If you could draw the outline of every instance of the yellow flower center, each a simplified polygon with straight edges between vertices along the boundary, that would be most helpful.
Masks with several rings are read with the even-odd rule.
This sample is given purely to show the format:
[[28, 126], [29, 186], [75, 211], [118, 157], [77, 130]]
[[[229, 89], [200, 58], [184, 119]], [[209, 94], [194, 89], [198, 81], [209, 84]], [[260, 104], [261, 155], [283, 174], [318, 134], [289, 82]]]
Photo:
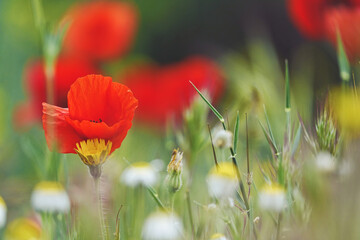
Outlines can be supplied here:
[[223, 234], [219, 233], [216, 233], [212, 235], [211, 238], [212, 239], [219, 239], [225, 237]]
[[210, 175], [214, 175], [223, 177], [231, 179], [237, 179], [237, 175], [234, 166], [232, 162], [222, 162], [217, 165], [219, 166], [214, 166], [210, 171]]
[[63, 192], [64, 190], [64, 189], [61, 183], [58, 182], [44, 181], [39, 183], [35, 186], [35, 190], [37, 190], [49, 192]]
[[75, 152], [76, 150], [76, 152], [80, 157], [84, 164], [88, 165], [89, 166], [96, 166], [100, 165], [105, 162], [110, 153], [112, 146], [112, 142], [108, 140], [107, 144], [104, 139], [87, 139], [76, 144]]
[[285, 193], [285, 189], [281, 185], [274, 183], [270, 185], [266, 185], [262, 188], [262, 192], [263, 191], [268, 194], [273, 195], [281, 194]]
[[148, 168], [152, 166], [147, 162], [145, 162], [139, 161], [141, 162], [136, 162], [130, 165], [133, 167], [138, 168]]
[[18, 218], [20, 219], [16, 219], [9, 224], [6, 230], [5, 234], [5, 238], [8, 239], [27, 239], [40, 240], [42, 236], [41, 231], [41, 229], [39, 225], [33, 221], [29, 219], [23, 218]]
[[360, 99], [354, 92], [349, 90], [344, 91], [338, 90], [332, 91], [331, 100], [331, 106], [337, 121], [344, 133], [348, 134], [350, 136], [358, 136], [360, 133]]
[[5, 202], [1, 196], [0, 197], [0, 206], [5, 207], [6, 207], [6, 206]]

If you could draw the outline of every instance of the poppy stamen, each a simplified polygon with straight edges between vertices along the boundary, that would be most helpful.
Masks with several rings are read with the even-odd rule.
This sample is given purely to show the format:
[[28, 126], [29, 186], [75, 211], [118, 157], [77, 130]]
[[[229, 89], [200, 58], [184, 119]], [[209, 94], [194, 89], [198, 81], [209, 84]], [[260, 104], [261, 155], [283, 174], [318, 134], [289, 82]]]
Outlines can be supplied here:
[[112, 146], [112, 142], [107, 140], [107, 144], [104, 139], [99, 139], [95, 138], [97, 139], [90, 139], [84, 140], [78, 143], [76, 143], [76, 148], [74, 149], [84, 163], [85, 164], [89, 166], [96, 166], [101, 164], [105, 162], [110, 153], [111, 148]]

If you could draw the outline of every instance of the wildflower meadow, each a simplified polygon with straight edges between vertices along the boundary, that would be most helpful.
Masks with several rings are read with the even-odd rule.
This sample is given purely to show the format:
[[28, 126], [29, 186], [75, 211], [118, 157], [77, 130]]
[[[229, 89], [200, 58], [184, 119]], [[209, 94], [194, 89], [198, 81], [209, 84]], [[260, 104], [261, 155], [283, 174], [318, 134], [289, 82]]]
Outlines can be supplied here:
[[259, 0], [255, 1], [233, 0], [61, 0], [0, 0], [0, 240], [263, 240], [306, 239], [323, 240], [360, 239], [360, 100], [357, 92], [360, 75], [360, 0]]

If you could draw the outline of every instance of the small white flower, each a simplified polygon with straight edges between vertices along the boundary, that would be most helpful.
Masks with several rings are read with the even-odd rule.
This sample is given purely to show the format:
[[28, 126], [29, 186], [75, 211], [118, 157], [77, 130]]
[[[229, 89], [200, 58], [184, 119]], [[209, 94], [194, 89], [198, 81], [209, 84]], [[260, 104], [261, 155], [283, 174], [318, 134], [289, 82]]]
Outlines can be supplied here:
[[164, 160], [159, 159], [155, 159], [151, 161], [150, 164], [154, 169], [155, 170], [158, 172], [162, 172], [160, 171], [164, 170], [165, 165], [163, 161]]
[[146, 162], [138, 162], [132, 164], [124, 170], [121, 176], [121, 182], [130, 187], [135, 187], [141, 185], [146, 186], [150, 186], [155, 184], [157, 180], [157, 173], [153, 167], [152, 166], [152, 165]]
[[285, 190], [283, 187], [277, 184], [270, 184], [272, 185], [267, 185], [260, 190], [259, 195], [259, 204], [262, 209], [267, 210], [278, 212], [280, 212], [286, 208], [287, 204]]
[[213, 234], [210, 238], [210, 240], [227, 240], [227, 238], [225, 237], [226, 236], [220, 233], [217, 233]]
[[142, 238], [145, 240], [174, 240], [182, 238], [183, 232], [183, 226], [180, 219], [173, 213], [169, 213], [161, 211], [157, 211], [159, 212], [152, 213], [145, 221], [142, 231]]
[[213, 145], [219, 148], [228, 148], [232, 146], [233, 142], [233, 136], [232, 132], [222, 129], [215, 129], [213, 135]]
[[222, 199], [226, 200], [234, 196], [236, 192], [237, 186], [237, 176], [233, 164], [230, 162], [223, 162], [216, 166], [211, 169], [207, 179], [208, 190], [211, 197], [218, 199]]
[[58, 182], [48, 182], [44, 181], [37, 184], [34, 189], [32, 193], [31, 199], [31, 203], [34, 209], [41, 212], [47, 212], [54, 213], [52, 212], [64, 213], [69, 212], [70, 208], [70, 201], [68, 195], [62, 185]]
[[332, 172], [335, 170], [336, 166], [336, 162], [335, 158], [328, 152], [326, 151], [322, 151], [317, 154], [315, 161], [316, 166], [319, 171], [327, 173]]
[[0, 229], [4, 227], [6, 222], [7, 212], [7, 208], [5, 202], [1, 196], [0, 197]]
[[217, 205], [215, 203], [211, 203], [207, 205], [207, 210], [212, 210], [217, 208]]

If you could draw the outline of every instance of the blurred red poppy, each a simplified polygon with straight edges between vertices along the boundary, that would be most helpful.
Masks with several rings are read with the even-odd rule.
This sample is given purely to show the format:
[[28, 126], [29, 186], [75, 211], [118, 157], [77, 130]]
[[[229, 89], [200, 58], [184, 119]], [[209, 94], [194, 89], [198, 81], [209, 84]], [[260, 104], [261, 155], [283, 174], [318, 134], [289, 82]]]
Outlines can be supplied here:
[[[31, 60], [26, 66], [24, 71], [25, 89], [28, 94], [29, 99], [16, 107], [14, 115], [14, 123], [17, 128], [23, 128], [32, 125], [33, 123], [41, 120], [42, 112], [42, 102], [46, 102], [46, 80], [43, 63], [41, 60]], [[54, 89], [54, 96], [55, 104], [62, 107], [67, 107], [67, 93], [69, 90], [72, 83], [78, 78], [91, 73], [95, 73], [99, 72], [94, 66], [87, 61], [73, 58], [59, 58], [55, 66]]]
[[353, 61], [360, 57], [360, 0], [289, 0], [288, 3], [290, 14], [295, 24], [305, 36], [311, 39], [326, 39], [332, 43], [336, 48], [337, 44], [337, 29], [340, 34], [345, 47], [346, 52], [350, 60]]
[[125, 73], [122, 79], [134, 92], [140, 102], [137, 117], [144, 122], [155, 123], [162, 126], [170, 116], [175, 119], [179, 119], [184, 109], [189, 106], [196, 92], [189, 82], [190, 80], [199, 88], [207, 92], [213, 100], [217, 100], [222, 92], [223, 88], [223, 80], [221, 72], [218, 66], [210, 60], [202, 57], [191, 57], [181, 62], [163, 67], [151, 64], [136, 66]]
[[78, 4], [71, 8], [64, 20], [69, 20], [70, 26], [64, 41], [64, 47], [66, 52], [70, 54], [81, 54], [81, 55], [94, 60], [106, 60], [117, 57], [125, 53], [130, 47], [133, 41], [137, 26], [137, 12], [135, 7], [129, 2], [101, 1], [93, 1], [89, 2]]
[[75, 148], [81, 149], [77, 144], [89, 140], [96, 141], [95, 145], [99, 145], [98, 140], [110, 142], [112, 146], [110, 152], [112, 152], [120, 146], [128, 131], [132, 125], [132, 121], [138, 102], [129, 88], [119, 83], [112, 82], [111, 77], [104, 77], [100, 75], [87, 75], [87, 76], [79, 78], [73, 83], [68, 94], [68, 108], [63, 108], [45, 103], [43, 103], [43, 125], [47, 142], [50, 148], [56, 147], [59, 152], [64, 153], [75, 153]]

